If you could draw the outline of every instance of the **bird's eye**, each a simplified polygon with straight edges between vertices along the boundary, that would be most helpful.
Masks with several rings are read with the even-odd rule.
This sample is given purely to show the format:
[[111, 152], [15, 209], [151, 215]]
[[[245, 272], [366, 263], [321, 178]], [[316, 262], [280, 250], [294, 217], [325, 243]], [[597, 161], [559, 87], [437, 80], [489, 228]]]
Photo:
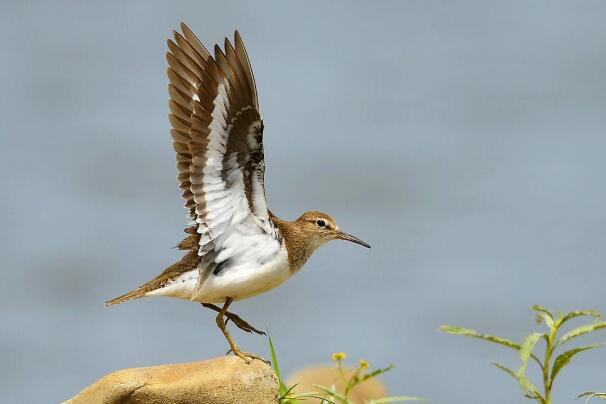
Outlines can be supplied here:
[[316, 221], [317, 226], [320, 227], [326, 227], [326, 222], [324, 220], [320, 219]]

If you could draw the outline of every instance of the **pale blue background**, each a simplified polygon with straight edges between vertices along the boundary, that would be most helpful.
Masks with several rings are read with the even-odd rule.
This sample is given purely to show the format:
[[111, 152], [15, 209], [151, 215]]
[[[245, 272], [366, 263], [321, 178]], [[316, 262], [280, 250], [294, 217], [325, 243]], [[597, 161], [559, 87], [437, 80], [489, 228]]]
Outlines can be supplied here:
[[[240, 28], [255, 70], [266, 127], [267, 189], [270, 207], [286, 219], [312, 208], [334, 213], [342, 227], [373, 244], [372, 251], [338, 242], [323, 248], [295, 278], [277, 290], [234, 306], [236, 313], [272, 331], [285, 372], [324, 360], [336, 349], [379, 366], [394, 362], [398, 367], [384, 378], [393, 393], [423, 395], [438, 403], [508, 404], [525, 402], [514, 382], [487, 363], [495, 359], [517, 367], [517, 355], [500, 347], [437, 333], [439, 324], [455, 323], [518, 339], [535, 327], [528, 308], [536, 302], [560, 310], [592, 307], [606, 312], [606, 193], [604, 187], [606, 136], [606, 1], [572, 1], [228, 2], [37, 2], [0, 3], [0, 137], [1, 308], [0, 337], [0, 387], [3, 402], [59, 402], [104, 374], [119, 368], [196, 360], [221, 355], [227, 347], [210, 313], [184, 300], [148, 299], [106, 310], [102, 303], [152, 277], [180, 255], [169, 248], [180, 240], [185, 219], [176, 185], [174, 157], [168, 132], [165, 41], [182, 19], [210, 46]], [[571, 402], [580, 391], [606, 388], [606, 351], [581, 354], [557, 382], [555, 403]], [[234, 332], [245, 349], [266, 354], [266, 339]]]

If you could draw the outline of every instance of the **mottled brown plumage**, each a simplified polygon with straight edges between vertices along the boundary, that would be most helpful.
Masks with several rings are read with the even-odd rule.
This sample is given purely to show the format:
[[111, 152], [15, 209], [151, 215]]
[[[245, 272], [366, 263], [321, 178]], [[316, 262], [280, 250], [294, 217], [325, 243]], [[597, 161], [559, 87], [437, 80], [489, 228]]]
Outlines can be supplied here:
[[195, 250], [197, 251], [199, 244], [200, 239], [200, 235], [196, 233], [195, 234], [191, 234], [184, 239], [178, 244], [177, 243], [177, 248], [181, 250]]
[[[305, 263], [317, 248], [326, 242], [330, 240], [334, 233], [338, 228], [334, 219], [330, 216], [324, 213], [316, 211], [311, 211], [305, 213], [293, 221], [285, 221], [272, 214], [271, 219], [279, 229], [284, 239], [288, 253], [288, 258], [292, 272], [297, 272]], [[315, 222], [318, 220], [325, 220], [327, 227], [325, 230], [319, 229]]]

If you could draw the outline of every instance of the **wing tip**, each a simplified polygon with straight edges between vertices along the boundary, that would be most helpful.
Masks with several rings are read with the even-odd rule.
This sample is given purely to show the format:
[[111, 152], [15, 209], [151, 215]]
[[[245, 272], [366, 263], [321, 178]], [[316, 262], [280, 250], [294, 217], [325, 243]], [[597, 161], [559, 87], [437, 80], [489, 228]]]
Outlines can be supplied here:
[[234, 32], [234, 41], [238, 41], [243, 42], [241, 35], [238, 29], [237, 28]]
[[187, 31], [191, 33], [193, 32], [191, 30], [184, 21], [181, 21], [179, 25], [182, 31], [183, 32], [185, 33]]

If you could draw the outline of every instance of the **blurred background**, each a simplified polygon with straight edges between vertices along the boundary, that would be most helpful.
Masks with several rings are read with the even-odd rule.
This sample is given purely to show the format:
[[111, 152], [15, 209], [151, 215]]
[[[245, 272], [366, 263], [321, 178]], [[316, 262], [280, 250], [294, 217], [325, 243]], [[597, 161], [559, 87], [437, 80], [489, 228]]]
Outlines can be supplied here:
[[[515, 351], [437, 332], [440, 324], [457, 324], [520, 340], [535, 327], [529, 308], [534, 302], [561, 311], [591, 307], [605, 312], [606, 194], [604, 183], [606, 136], [606, 2], [519, 1], [502, 3], [478, 1], [292, 2], [59, 2], [1, 2], [0, 7], [1, 84], [0, 109], [0, 267], [0, 357], [0, 388], [5, 402], [56, 402], [69, 398], [97, 378], [116, 369], [196, 360], [222, 355], [228, 347], [214, 323], [214, 314], [193, 303], [163, 298], [140, 300], [108, 309], [103, 302], [148, 280], [181, 256], [173, 247], [184, 236], [185, 212], [178, 191], [167, 116], [166, 39], [185, 20], [208, 47], [240, 29], [254, 67], [265, 124], [266, 186], [270, 208], [281, 217], [294, 218], [307, 209], [331, 212], [343, 228], [371, 243], [372, 250], [337, 241], [321, 249], [298, 275], [275, 291], [234, 305], [234, 311], [252, 323], [270, 329], [285, 373], [313, 363], [328, 362], [332, 351], [346, 351], [351, 359], [364, 358], [374, 366], [397, 365], [384, 379], [391, 393], [426, 396], [436, 403], [525, 403], [514, 380], [487, 364], [494, 359], [518, 367]], [[569, 402], [582, 390], [606, 390], [606, 350], [580, 354], [556, 383], [555, 402]], [[233, 332], [243, 349], [268, 355], [266, 338]]]

